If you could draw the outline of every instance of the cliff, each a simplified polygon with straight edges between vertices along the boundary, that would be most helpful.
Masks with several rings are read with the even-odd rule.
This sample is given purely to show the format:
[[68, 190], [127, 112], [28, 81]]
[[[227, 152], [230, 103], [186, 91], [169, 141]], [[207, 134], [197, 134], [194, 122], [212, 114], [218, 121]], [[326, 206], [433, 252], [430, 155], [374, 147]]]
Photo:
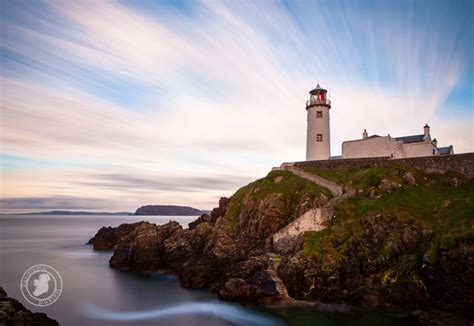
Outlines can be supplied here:
[[154, 215], [171, 216], [175, 215], [176, 216], [195, 216], [200, 215], [205, 212], [191, 207], [185, 206], [163, 205], [147, 205], [139, 207], [133, 215]]
[[[267, 305], [308, 302], [347, 303], [369, 309], [401, 309], [414, 312], [407, 317], [425, 324], [468, 324], [474, 317], [471, 308], [474, 304], [474, 179], [460, 172], [447, 169], [444, 173], [430, 172], [404, 162], [388, 161], [381, 165], [331, 168], [311, 165], [283, 168], [238, 190], [230, 199], [221, 199], [219, 206], [193, 223], [191, 229], [182, 229], [176, 221], [160, 226], [143, 222], [134, 226], [122, 236], [110, 237], [109, 247], [115, 249], [109, 265], [114, 268], [137, 271], [164, 271], [178, 276], [183, 287], [211, 287], [221, 299], [257, 302]], [[472, 156], [463, 164], [470, 164], [463, 170], [470, 171], [474, 162]], [[286, 246], [276, 245], [283, 239]]]

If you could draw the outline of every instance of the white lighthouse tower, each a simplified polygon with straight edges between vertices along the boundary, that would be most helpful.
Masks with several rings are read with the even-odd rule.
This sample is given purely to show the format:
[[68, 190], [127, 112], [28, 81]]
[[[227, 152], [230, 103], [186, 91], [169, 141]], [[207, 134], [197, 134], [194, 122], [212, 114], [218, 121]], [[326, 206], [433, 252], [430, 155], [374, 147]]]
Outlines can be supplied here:
[[320, 87], [319, 82], [317, 87], [309, 92], [310, 94], [310, 99], [306, 102], [307, 118], [307, 142], [306, 159], [307, 161], [314, 160], [327, 160], [330, 156], [330, 117], [329, 115], [331, 106], [331, 102], [327, 95], [327, 90]]

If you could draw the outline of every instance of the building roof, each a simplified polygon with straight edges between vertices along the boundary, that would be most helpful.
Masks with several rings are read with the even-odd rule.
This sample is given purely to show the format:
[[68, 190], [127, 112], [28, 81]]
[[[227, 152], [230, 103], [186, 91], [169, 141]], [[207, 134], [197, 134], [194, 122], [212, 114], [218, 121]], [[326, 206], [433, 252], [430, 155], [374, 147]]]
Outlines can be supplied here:
[[408, 143], [423, 142], [424, 140], [425, 135], [423, 134], [419, 135], [418, 135], [399, 137], [397, 137], [394, 139], [402, 141], [404, 143]]
[[315, 89], [311, 90], [309, 93], [312, 95], [324, 93], [327, 93], [327, 90], [320, 87], [319, 83], [318, 83]]
[[451, 146], [445, 147], [438, 147], [438, 151], [439, 155], [447, 155], [451, 154], [452, 150], [452, 144]]

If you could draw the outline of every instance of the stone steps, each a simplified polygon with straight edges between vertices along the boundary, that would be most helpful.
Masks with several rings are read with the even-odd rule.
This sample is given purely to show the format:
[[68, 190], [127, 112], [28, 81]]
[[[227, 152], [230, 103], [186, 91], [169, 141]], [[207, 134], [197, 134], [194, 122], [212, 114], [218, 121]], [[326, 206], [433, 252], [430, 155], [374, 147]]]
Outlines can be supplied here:
[[293, 300], [289, 295], [286, 287], [284, 283], [278, 275], [276, 269], [274, 256], [275, 257], [277, 256], [273, 253], [268, 251], [267, 255], [268, 255], [270, 259], [269, 268], [268, 266], [267, 273], [268, 273], [275, 284], [275, 288], [279, 295], [280, 299], [280, 301], [285, 302], [293, 301]]
[[291, 251], [300, 235], [307, 231], [318, 231], [325, 228], [324, 221], [333, 217], [334, 213], [334, 207], [343, 200], [356, 194], [355, 190], [341, 185], [335, 182], [305, 171], [304, 169], [287, 164], [284, 164], [280, 167], [273, 168], [272, 171], [287, 171], [291, 172], [297, 176], [307, 180], [327, 189], [332, 193], [333, 198], [326, 203], [322, 208], [313, 208], [297, 218], [273, 235], [273, 250], [283, 253]]
[[304, 169], [293, 166], [284, 166], [279, 169], [286, 171], [289, 171], [298, 176], [314, 183], [322, 187], [327, 188], [331, 192], [334, 197], [338, 197], [344, 194], [344, 188], [336, 182], [326, 179], [322, 177], [305, 171]]

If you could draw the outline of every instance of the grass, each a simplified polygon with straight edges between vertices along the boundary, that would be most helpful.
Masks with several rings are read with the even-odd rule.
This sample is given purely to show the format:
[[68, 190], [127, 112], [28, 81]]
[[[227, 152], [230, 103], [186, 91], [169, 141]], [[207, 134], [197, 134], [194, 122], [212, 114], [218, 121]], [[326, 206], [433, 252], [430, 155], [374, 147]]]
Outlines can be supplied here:
[[403, 183], [402, 177], [404, 172], [412, 172], [416, 177], [421, 175], [421, 172], [406, 165], [401, 163], [394, 163], [388, 167], [357, 168], [337, 170], [326, 170], [309, 167], [303, 168], [306, 172], [318, 175], [341, 184], [347, 185], [357, 189], [367, 190], [371, 187], [377, 187], [380, 183], [381, 179], [386, 179], [400, 184]]
[[309, 255], [321, 253], [322, 250], [343, 256], [350, 238], [362, 234], [361, 219], [365, 216], [370, 214], [387, 213], [393, 216], [402, 224], [416, 224], [430, 231], [433, 235], [430, 245], [425, 254], [426, 258], [434, 262], [437, 258], [439, 250], [455, 248], [460, 241], [474, 241], [474, 180], [469, 180], [459, 187], [452, 187], [451, 180], [455, 177], [460, 177], [457, 173], [433, 174], [426, 174], [399, 164], [388, 167], [350, 169], [341, 171], [324, 171], [311, 168], [305, 168], [308, 172], [317, 174], [337, 182], [349, 185], [357, 189], [366, 190], [376, 186], [383, 179], [401, 183], [403, 174], [408, 171], [413, 173], [417, 181], [417, 186], [403, 186], [383, 195], [380, 199], [370, 199], [363, 193], [355, 197], [345, 200], [336, 207], [336, 217], [327, 224], [328, 228], [319, 232], [306, 232], [304, 252]]
[[294, 214], [298, 207], [303, 196], [306, 195], [313, 199], [323, 194], [330, 199], [332, 196], [329, 190], [297, 176], [288, 171], [272, 171], [265, 177], [255, 181], [241, 188], [232, 196], [225, 216], [230, 232], [236, 231], [239, 223], [239, 215], [242, 210], [248, 201], [258, 202], [263, 200], [269, 196], [273, 196], [277, 195], [282, 196], [287, 203], [286, 212], [283, 214]]

